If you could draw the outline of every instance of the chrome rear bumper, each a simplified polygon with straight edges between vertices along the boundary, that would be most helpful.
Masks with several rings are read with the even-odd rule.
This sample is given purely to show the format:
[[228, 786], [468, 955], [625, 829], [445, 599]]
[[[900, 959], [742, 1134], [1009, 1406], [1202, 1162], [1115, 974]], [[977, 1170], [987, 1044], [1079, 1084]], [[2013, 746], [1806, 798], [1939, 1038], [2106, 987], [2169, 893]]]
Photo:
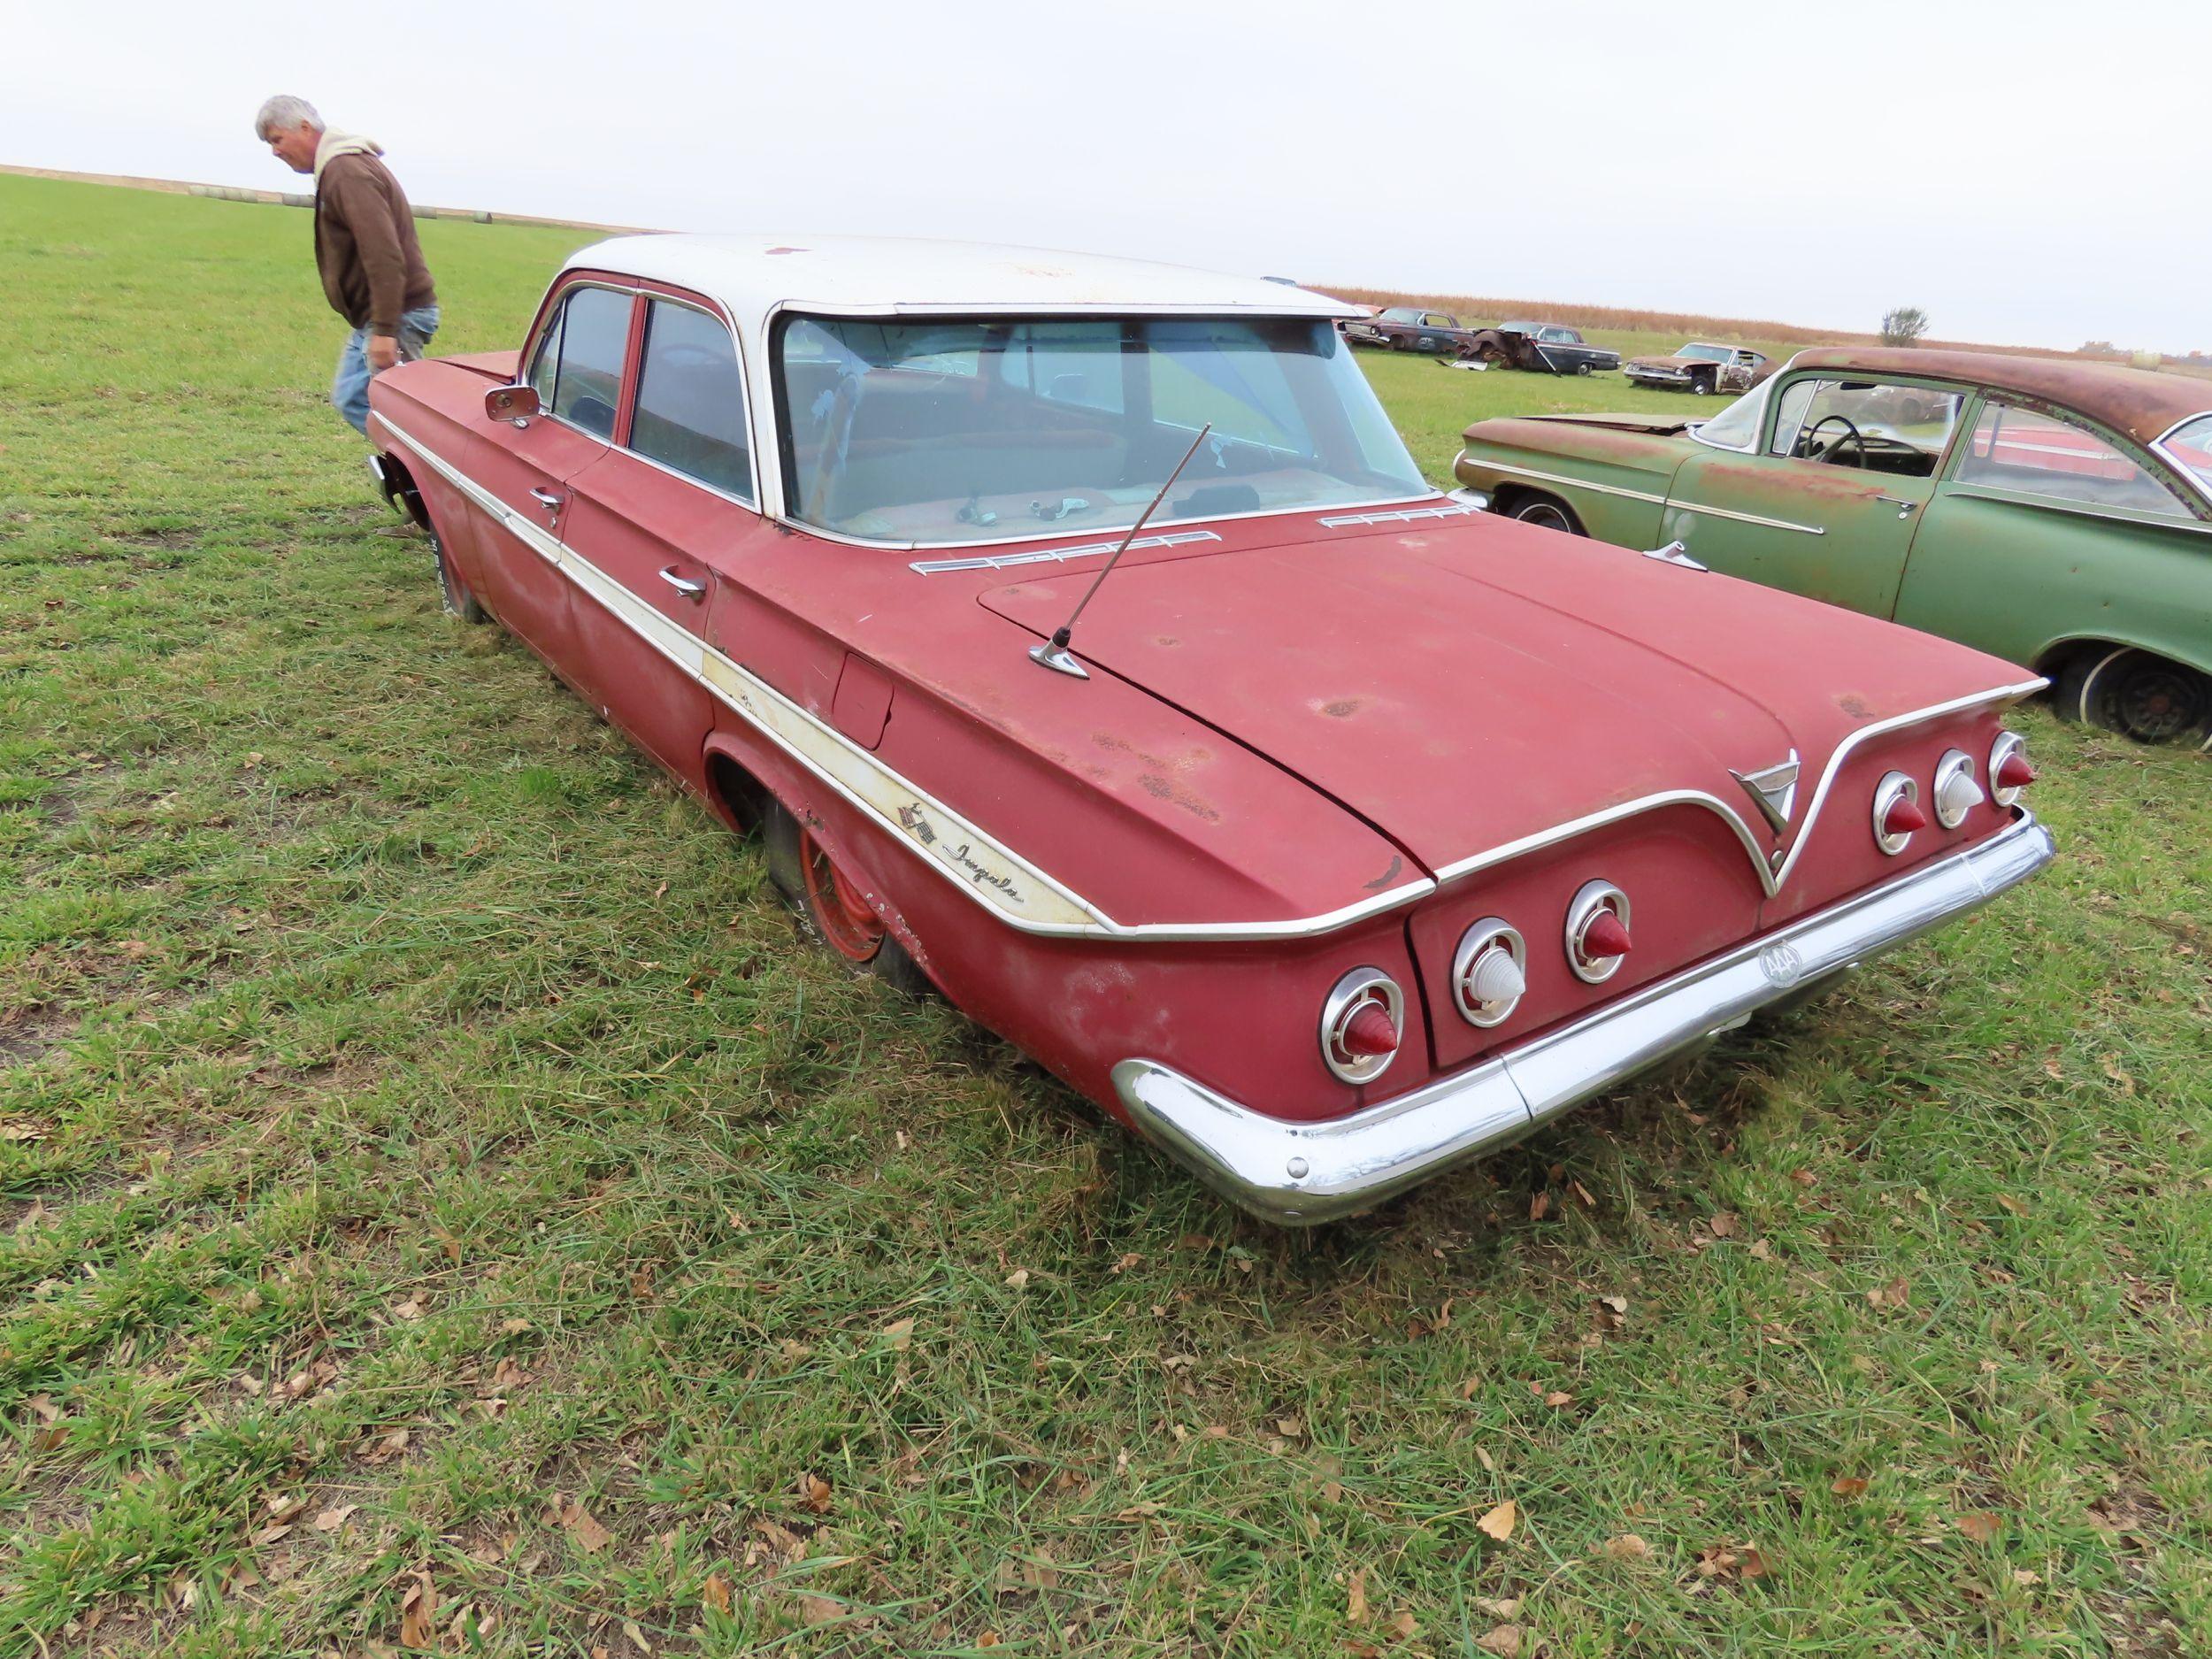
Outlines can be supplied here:
[[1137, 1126], [1227, 1198], [1259, 1217], [1286, 1225], [1310, 1225], [1356, 1212], [1448, 1169], [1509, 1146], [1549, 1119], [1744, 1022], [1753, 1015], [1971, 910], [2039, 871], [2055, 855], [2051, 834], [2024, 811], [2012, 826], [1978, 847], [1930, 864], [1635, 993], [1581, 1019], [1404, 1095], [1340, 1119], [1306, 1124], [1271, 1117], [1234, 1102], [1154, 1061], [1133, 1057], [1114, 1067], [1116, 1090]]

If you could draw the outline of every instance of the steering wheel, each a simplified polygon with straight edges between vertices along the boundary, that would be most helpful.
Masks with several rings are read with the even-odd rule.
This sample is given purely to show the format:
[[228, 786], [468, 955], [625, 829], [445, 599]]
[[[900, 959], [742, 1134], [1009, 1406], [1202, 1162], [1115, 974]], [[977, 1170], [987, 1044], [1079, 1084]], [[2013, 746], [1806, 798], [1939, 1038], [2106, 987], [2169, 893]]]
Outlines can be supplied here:
[[[1806, 430], [1800, 442], [1805, 458], [1816, 458], [1831, 464], [1841, 464], [1837, 457], [1846, 444], [1856, 445], [1859, 452], [1858, 465], [1863, 468], [1866, 465], [1868, 452], [1863, 434], [1849, 419], [1839, 413], [1832, 413], [1823, 417]], [[1814, 453], [1819, 431], [1830, 423], [1840, 424], [1846, 430], [1845, 434], [1839, 437], [1825, 452], [1816, 457]]]

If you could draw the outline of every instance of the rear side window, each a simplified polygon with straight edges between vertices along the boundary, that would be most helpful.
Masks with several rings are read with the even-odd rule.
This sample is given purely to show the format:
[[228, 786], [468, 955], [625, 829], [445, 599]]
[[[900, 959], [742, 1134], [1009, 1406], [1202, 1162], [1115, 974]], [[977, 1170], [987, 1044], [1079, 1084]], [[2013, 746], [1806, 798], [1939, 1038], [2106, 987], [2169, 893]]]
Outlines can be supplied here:
[[744, 388], [733, 338], [721, 319], [687, 305], [650, 300], [629, 446], [635, 452], [750, 503], [754, 499]]
[[2169, 489], [2110, 442], [2085, 428], [2047, 415], [1990, 400], [1985, 406], [1956, 472], [1959, 483], [1985, 485], [2061, 500], [2174, 517], [2189, 517], [2186, 508]]
[[551, 404], [552, 413], [602, 438], [612, 438], [632, 307], [632, 296], [602, 288], [584, 288], [572, 291], [565, 300], [558, 328], [557, 357]]

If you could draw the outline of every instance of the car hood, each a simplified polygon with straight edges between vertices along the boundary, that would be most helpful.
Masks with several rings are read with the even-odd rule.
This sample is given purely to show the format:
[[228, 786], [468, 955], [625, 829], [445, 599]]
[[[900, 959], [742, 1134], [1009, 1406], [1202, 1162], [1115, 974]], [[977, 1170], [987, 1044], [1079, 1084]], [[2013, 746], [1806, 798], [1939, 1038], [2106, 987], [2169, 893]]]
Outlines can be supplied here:
[[1640, 356], [1627, 360], [1632, 365], [1680, 369], [1687, 368], [1694, 364], [1703, 364], [1715, 366], [1710, 359], [1692, 357], [1678, 355], [1662, 356]]
[[[1080, 618], [1072, 647], [1079, 658], [1140, 686], [1302, 778], [1387, 834], [1431, 871], [1611, 806], [1670, 790], [1701, 789], [1734, 805], [1746, 799], [1730, 771], [1751, 772], [1781, 763], [1794, 748], [1814, 769], [1859, 725], [2018, 680], [2016, 670], [1953, 644], [1721, 575], [1675, 566], [1604, 544], [1489, 518], [1433, 530], [1354, 536], [1153, 563], [1115, 572]], [[1016, 583], [983, 593], [984, 605], [1041, 636], [1065, 620], [1091, 572]]]

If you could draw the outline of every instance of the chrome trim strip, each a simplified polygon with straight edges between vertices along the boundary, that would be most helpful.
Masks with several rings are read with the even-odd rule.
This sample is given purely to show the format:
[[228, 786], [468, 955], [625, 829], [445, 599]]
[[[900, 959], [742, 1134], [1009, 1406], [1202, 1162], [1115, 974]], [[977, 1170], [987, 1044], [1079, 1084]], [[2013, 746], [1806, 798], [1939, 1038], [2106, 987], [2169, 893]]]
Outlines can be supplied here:
[[1268, 922], [1121, 924], [709, 644], [637, 595], [380, 413], [384, 428], [656, 650], [933, 870], [1009, 926], [1036, 935], [1141, 941], [1237, 941], [1300, 938], [1325, 933], [1410, 902], [1435, 890], [1435, 882], [1425, 876], [1325, 914]]
[[[984, 569], [1003, 569], [1040, 563], [1064, 562], [1113, 551], [1120, 543], [1110, 540], [1019, 554], [990, 556], [913, 562], [908, 567], [918, 574], [930, 574]], [[1223, 540], [1211, 531], [1190, 531], [1141, 537], [1128, 543], [1129, 550], [1171, 547]]]
[[[840, 533], [787, 512], [775, 515], [780, 522], [806, 534], [852, 547], [902, 552], [1012, 545], [1043, 539], [1034, 533], [970, 541], [929, 541], [859, 537]], [[1210, 525], [1262, 518], [1293, 517], [1317, 511], [1317, 506], [1310, 505], [1270, 508], [1234, 513], [1209, 514], [1180, 523]], [[1440, 499], [1443, 492], [1429, 489], [1416, 496], [1385, 498], [1372, 503], [1351, 503], [1380, 507]], [[1096, 535], [1102, 526], [1086, 526], [1056, 534], [1066, 535]]]
[[1469, 515], [1480, 510], [1468, 505], [1456, 504], [1449, 506], [1344, 514], [1320, 518], [1317, 523], [1325, 527], [1374, 525], [1450, 518]]
[[[1472, 464], [1495, 472], [1509, 473], [1548, 482], [1574, 486], [1606, 494], [1662, 505], [1667, 504], [1667, 496], [1541, 471], [1537, 469], [1486, 459], [1477, 459]], [[1468, 458], [1463, 448], [1457, 459]]]
[[1978, 906], [2036, 873], [2055, 855], [2051, 833], [2024, 811], [2011, 826], [1979, 845], [1920, 868], [1636, 992], [1584, 1018], [1401, 1096], [1333, 1121], [1301, 1122], [1275, 1118], [1227, 1097], [1155, 1060], [1130, 1057], [1113, 1068], [1115, 1089], [1133, 1125], [1229, 1201], [1275, 1224], [1309, 1225], [1370, 1208], [1411, 1186], [1511, 1144], [1557, 1116], [1739, 1025], [1768, 1005], [1786, 1001]]
[[2178, 477], [2193, 488], [2208, 508], [2212, 508], [2212, 479], [2199, 471], [2195, 465], [2183, 459], [2170, 446], [2170, 441], [2183, 429], [2198, 422], [2212, 418], [2212, 409], [2177, 421], [2147, 446], [2149, 450], [2173, 469]]
[[1703, 516], [1721, 518], [1763, 526], [1817, 535], [1825, 535], [1825, 527], [1804, 525], [1733, 510], [1706, 506], [1679, 500], [1670, 500], [1667, 504], [1675, 510]]
[[2039, 677], [1869, 723], [1847, 734], [1831, 754], [1786, 857], [1774, 866], [1745, 819], [1728, 803], [1705, 791], [1687, 789], [1655, 793], [1527, 835], [1442, 866], [1434, 872], [1440, 887], [1527, 852], [1555, 843], [1641, 813], [1684, 804], [1700, 806], [1717, 813], [1733, 830], [1752, 861], [1768, 897], [1777, 895], [1786, 881], [1809, 838], [1837, 773], [1859, 745], [1897, 730], [1986, 705], [2016, 701], [2048, 686], [2048, 680]]

